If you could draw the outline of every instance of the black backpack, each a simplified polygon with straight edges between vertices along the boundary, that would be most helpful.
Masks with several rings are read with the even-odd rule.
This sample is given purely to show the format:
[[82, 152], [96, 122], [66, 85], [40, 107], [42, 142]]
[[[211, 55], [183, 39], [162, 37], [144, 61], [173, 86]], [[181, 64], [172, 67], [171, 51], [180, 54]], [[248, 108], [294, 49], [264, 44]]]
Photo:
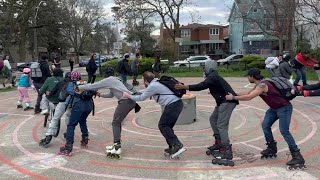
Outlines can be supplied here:
[[177, 84], [184, 84], [180, 82], [174, 78], [169, 76], [163, 76], [157, 81], [160, 83], [164, 85], [170, 89], [173, 93], [174, 94], [157, 94], [158, 96], [157, 102], [158, 102], [160, 95], [174, 95], [180, 98], [185, 94], [186, 94], [186, 90], [185, 89], [181, 90], [176, 89], [175, 86]]
[[291, 90], [295, 90], [295, 88], [289, 81], [289, 80], [283, 77], [273, 77], [270, 79], [264, 79], [269, 82], [277, 88], [280, 93], [281, 97], [282, 97], [290, 101], [291, 100], [295, 98], [297, 96], [295, 92], [295, 94], [292, 94]]
[[117, 66], [116, 71], [121, 74], [122, 72], [123, 74], [124, 68], [124, 64], [123, 60], [120, 60], [117, 64]]

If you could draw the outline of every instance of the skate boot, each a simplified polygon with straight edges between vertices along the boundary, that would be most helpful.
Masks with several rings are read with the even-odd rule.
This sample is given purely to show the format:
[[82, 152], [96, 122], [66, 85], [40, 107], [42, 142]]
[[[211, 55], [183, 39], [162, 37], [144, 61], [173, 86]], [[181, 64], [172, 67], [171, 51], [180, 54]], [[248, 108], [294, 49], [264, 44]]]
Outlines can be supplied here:
[[72, 156], [72, 154], [73, 144], [69, 143], [65, 144], [64, 146], [60, 147], [60, 153], [59, 151], [58, 155], [71, 156]]
[[214, 159], [212, 160], [212, 164], [216, 164], [220, 165], [229, 166], [233, 167], [235, 164], [232, 160], [233, 158], [232, 147], [231, 143], [230, 145], [226, 145], [222, 146], [222, 148], [218, 152], [214, 154]]
[[277, 142], [273, 141], [272, 142], [268, 142], [266, 143], [267, 147], [268, 148], [262, 151], [261, 152], [261, 159], [267, 158], [265, 159], [272, 158], [276, 158], [277, 156]]
[[[173, 144], [170, 149], [169, 151], [170, 159], [179, 159], [180, 155], [187, 150], [185, 149], [187, 148], [183, 148], [183, 144], [181, 143], [176, 143], [178, 144]], [[166, 154], [165, 155], [166, 157]]]
[[26, 108], [24, 108], [24, 112], [25, 111], [32, 109], [35, 109], [28, 103], [26, 103]]
[[292, 151], [291, 152], [291, 153], [287, 153], [288, 157], [290, 154], [292, 155], [292, 159], [288, 162], [286, 163], [288, 171], [289, 170], [303, 170], [307, 168], [305, 164], [305, 161], [302, 155], [301, 154], [299, 148], [298, 150]]
[[39, 145], [40, 146], [45, 148], [49, 148], [48, 147], [52, 139], [52, 136], [50, 135], [48, 136], [47, 136], [43, 139], [40, 140]]
[[172, 147], [170, 144], [169, 147], [165, 149], [164, 150], [165, 156], [170, 156]]
[[18, 101], [17, 106], [17, 108], [23, 108], [21, 101]]
[[87, 137], [89, 136], [82, 136], [81, 144], [81, 148], [83, 149], [87, 149], [88, 147], [88, 141], [91, 140]]
[[222, 145], [221, 144], [221, 140], [215, 140], [214, 144], [206, 149], [208, 149], [206, 152], [207, 155], [214, 155], [214, 153], [219, 151], [221, 149]]
[[115, 143], [111, 146], [107, 146], [106, 149], [107, 157], [113, 159], [113, 158], [118, 159], [122, 158], [121, 157], [121, 144], [119, 143]]

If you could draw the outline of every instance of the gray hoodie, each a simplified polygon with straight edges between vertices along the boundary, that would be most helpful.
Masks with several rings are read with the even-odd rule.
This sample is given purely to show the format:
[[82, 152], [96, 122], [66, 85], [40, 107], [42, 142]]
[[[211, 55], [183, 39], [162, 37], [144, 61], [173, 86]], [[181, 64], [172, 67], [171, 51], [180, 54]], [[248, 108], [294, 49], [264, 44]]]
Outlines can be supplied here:
[[106, 89], [110, 89], [110, 93], [102, 94], [101, 93], [101, 97], [108, 98], [116, 97], [119, 101], [122, 98], [123, 94], [123, 92], [127, 92], [127, 93], [131, 94], [133, 93], [129, 91], [123, 83], [124, 82], [120, 81], [117, 77], [110, 76], [110, 77], [104, 79], [98, 82], [92, 84], [80, 85], [79, 88], [81, 90], [91, 90]]
[[281, 61], [278, 68], [274, 69], [274, 70], [276, 77], [283, 77], [287, 79], [290, 79], [291, 74], [292, 76], [292, 71], [293, 71], [290, 65], [287, 61]]

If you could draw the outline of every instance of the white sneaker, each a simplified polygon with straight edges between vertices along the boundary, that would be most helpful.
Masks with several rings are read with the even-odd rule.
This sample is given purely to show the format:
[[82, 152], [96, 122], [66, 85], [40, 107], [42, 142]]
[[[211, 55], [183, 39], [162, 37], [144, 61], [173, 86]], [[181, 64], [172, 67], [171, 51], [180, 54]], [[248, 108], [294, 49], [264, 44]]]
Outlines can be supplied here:
[[43, 115], [48, 114], [49, 110], [48, 112], [48, 109], [45, 109], [41, 111], [40, 114]]

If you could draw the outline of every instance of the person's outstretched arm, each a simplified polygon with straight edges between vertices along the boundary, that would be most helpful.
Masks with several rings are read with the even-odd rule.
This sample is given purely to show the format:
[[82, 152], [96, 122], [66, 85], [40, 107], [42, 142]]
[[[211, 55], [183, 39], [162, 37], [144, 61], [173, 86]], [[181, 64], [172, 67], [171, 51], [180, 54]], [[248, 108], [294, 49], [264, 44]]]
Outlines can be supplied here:
[[105, 78], [107, 79], [104, 79], [98, 82], [91, 84], [80, 85], [78, 86], [79, 90], [96, 90], [104, 88], [111, 88], [113, 83], [109, 78]]
[[253, 90], [249, 93], [245, 95], [241, 95], [235, 96], [230, 93], [229, 92], [227, 96], [226, 94], [226, 99], [229, 100], [234, 100], [245, 101], [249, 101], [260, 95], [264, 92], [266, 92], [268, 87], [267, 86], [266, 84], [262, 83], [260, 84]]
[[151, 85], [144, 91], [143, 92], [143, 93], [139, 95], [134, 95], [134, 96], [127, 93], [124, 93], [124, 94], [123, 98], [127, 98], [131, 99], [135, 101], [143, 101], [157, 94], [158, 94], [157, 88], [158, 89], [156, 86]]

